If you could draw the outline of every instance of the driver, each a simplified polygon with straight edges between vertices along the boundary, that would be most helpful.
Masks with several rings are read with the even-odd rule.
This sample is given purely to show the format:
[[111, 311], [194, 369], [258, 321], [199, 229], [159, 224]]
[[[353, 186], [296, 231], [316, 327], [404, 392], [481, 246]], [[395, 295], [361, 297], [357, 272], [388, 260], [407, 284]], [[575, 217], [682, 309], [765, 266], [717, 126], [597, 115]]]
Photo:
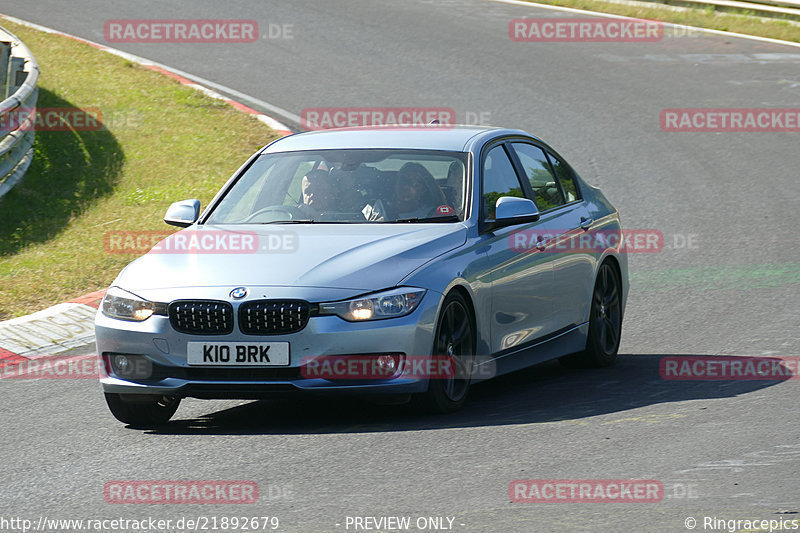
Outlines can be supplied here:
[[327, 171], [317, 169], [309, 172], [303, 177], [301, 184], [302, 198], [302, 203], [297, 207], [306, 215], [312, 217], [316, 217], [320, 215], [325, 211], [332, 208], [334, 204], [334, 192]]

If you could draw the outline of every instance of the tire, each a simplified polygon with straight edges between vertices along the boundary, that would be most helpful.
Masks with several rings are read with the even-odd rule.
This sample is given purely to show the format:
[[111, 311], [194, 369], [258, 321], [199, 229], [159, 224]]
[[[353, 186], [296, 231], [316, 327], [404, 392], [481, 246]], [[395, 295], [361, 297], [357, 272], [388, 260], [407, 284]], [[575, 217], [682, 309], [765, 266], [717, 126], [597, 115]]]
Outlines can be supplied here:
[[420, 410], [435, 413], [449, 413], [459, 410], [466, 401], [469, 390], [475, 350], [475, 332], [474, 321], [467, 300], [460, 294], [454, 291], [446, 297], [436, 326], [432, 356], [450, 357], [455, 371], [449, 378], [437, 377], [430, 379], [427, 392], [416, 396], [413, 401]]
[[604, 367], [612, 365], [616, 359], [620, 342], [622, 319], [621, 294], [621, 284], [615, 268], [609, 262], [604, 262], [600, 267], [592, 294], [592, 300], [590, 305], [589, 328], [586, 349], [582, 352], [573, 354], [560, 358], [562, 365], [569, 368], [584, 367]]
[[118, 421], [140, 428], [151, 428], [165, 424], [175, 413], [180, 403], [180, 398], [170, 396], [142, 395], [126, 395], [114, 393], [105, 393], [106, 402], [112, 414]]

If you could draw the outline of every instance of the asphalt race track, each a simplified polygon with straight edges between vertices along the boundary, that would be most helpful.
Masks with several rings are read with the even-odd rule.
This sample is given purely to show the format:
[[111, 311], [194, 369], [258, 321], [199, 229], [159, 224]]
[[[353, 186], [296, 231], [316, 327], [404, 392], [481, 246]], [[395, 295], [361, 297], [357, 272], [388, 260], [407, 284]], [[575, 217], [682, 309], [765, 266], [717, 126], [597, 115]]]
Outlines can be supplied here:
[[[661, 231], [663, 250], [630, 254], [631, 285], [618, 366], [597, 371], [561, 369], [555, 362], [476, 386], [465, 410], [448, 417], [419, 416], [401, 406], [381, 406], [346, 400], [289, 399], [265, 402], [185, 400], [171, 424], [159, 431], [136, 431], [116, 422], [107, 410], [98, 384], [90, 380], [4, 381], [0, 386], [1, 417], [0, 518], [111, 519], [277, 516], [281, 531], [396, 531], [352, 517], [411, 516], [411, 531], [436, 531], [415, 526], [418, 517], [445, 517], [440, 528], [461, 532], [686, 531], [693, 517], [696, 531], [713, 531], [704, 519], [800, 520], [800, 439], [798, 381], [679, 381], [661, 379], [658, 363], [663, 355], [800, 356], [800, 242], [796, 230], [800, 180], [800, 134], [775, 132], [666, 132], [660, 125], [661, 110], [679, 108], [800, 108], [800, 48], [702, 33], [645, 42], [513, 42], [508, 33], [509, 20], [521, 17], [585, 17], [551, 10], [479, 0], [158, 1], [80, 0], [3, 0], [0, 12], [130, 52], [209, 80], [287, 111], [288, 117], [263, 110], [293, 126], [304, 109], [326, 107], [442, 107], [454, 109], [458, 121], [522, 128], [548, 141], [618, 206], [626, 228]], [[114, 505], [104, 501], [103, 486], [113, 480], [252, 480], [261, 488], [259, 502], [251, 505]], [[105, 42], [103, 26], [108, 19], [255, 19], [263, 36], [248, 44], [129, 44]], [[662, 501], [645, 503], [511, 503], [508, 484], [515, 480], [659, 480], [663, 485]], [[291, 30], [269, 38], [270, 24]]]

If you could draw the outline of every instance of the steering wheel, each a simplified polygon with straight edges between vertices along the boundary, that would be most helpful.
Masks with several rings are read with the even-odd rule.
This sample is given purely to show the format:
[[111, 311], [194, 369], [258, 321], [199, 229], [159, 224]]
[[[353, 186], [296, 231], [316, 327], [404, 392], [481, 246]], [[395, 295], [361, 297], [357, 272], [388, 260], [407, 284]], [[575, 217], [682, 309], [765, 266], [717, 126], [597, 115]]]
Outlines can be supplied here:
[[268, 213], [281, 213], [287, 216], [286, 217], [276, 218], [271, 218], [268, 220], [264, 220], [260, 222], [274, 222], [286, 220], [293, 220], [301, 215], [299, 209], [293, 206], [279, 205], [274, 205], [260, 209], [249, 215], [244, 220], [243, 218], [242, 223], [247, 223], [251, 222], [260, 215]]

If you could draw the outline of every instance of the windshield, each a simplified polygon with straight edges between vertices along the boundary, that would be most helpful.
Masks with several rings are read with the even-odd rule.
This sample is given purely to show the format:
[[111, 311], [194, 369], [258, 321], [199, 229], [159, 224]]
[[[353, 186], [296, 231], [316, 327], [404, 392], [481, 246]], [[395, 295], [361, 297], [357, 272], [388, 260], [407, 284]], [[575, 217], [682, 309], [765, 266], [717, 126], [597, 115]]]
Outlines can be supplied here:
[[259, 157], [235, 183], [213, 210], [205, 222], [211, 224], [324, 223], [456, 222], [463, 220], [467, 153], [417, 150], [360, 149], [356, 150], [326, 150], [265, 154]]

